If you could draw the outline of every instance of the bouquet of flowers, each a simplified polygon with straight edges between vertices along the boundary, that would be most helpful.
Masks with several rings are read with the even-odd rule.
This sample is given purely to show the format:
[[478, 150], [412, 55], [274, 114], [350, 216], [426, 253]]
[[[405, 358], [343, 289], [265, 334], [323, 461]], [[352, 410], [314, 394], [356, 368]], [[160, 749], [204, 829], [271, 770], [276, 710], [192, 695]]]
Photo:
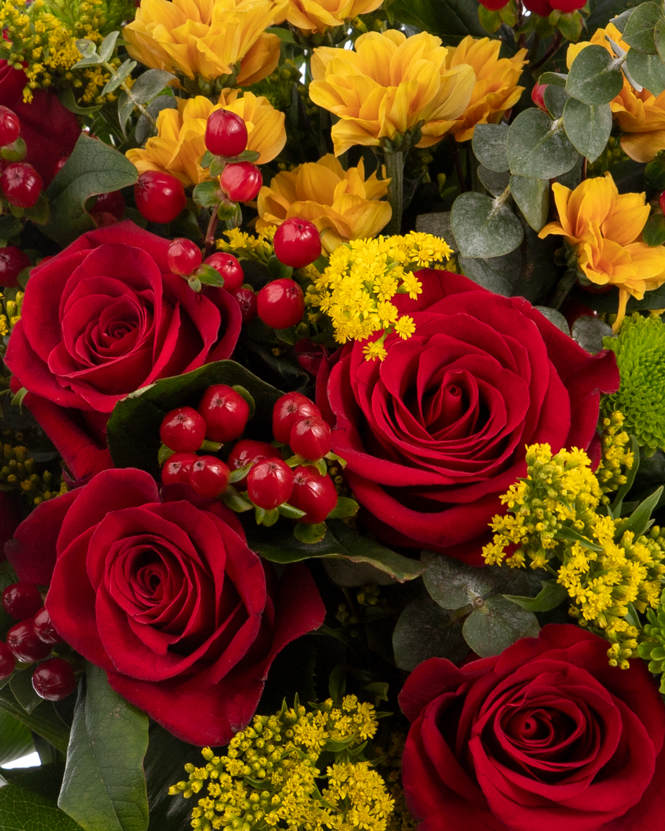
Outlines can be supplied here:
[[662, 828], [665, 809], [665, 222], [665, 6], [618, 0], [286, 0], [0, 0], [0, 594], [0, 766], [37, 752], [39, 767], [1, 769], [0, 828], [15, 831], [523, 831], [639, 831]]

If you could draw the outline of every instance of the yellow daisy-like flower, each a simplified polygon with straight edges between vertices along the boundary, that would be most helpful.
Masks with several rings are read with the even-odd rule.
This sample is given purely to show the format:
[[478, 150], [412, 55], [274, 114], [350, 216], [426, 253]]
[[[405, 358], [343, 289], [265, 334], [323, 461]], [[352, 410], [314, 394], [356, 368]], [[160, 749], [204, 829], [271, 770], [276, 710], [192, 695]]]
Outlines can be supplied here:
[[422, 134], [417, 147], [427, 147], [439, 142], [469, 105], [476, 80], [473, 68], [465, 63], [448, 68], [449, 50], [441, 45], [441, 39], [424, 32], [408, 37], [395, 29], [382, 33], [371, 32], [358, 37], [354, 51], [340, 48], [323, 47], [315, 49], [311, 64], [313, 80], [310, 86], [310, 98], [318, 105], [338, 116], [339, 120], [332, 128], [335, 155], [340, 155], [354, 145], [379, 146], [382, 140], [405, 134], [420, 125]]
[[377, 10], [384, 0], [289, 0], [285, 13], [285, 19], [304, 34], [323, 33], [330, 29], [343, 25], [344, 22], [361, 14], [365, 14]]
[[279, 59], [280, 43], [278, 36], [264, 32], [282, 13], [286, 5], [286, 0], [171, 0], [142, 0], [134, 21], [124, 28], [123, 35], [128, 43], [128, 51], [131, 57], [150, 67], [179, 72], [191, 79], [198, 77], [211, 80], [224, 76], [235, 79], [238, 85], [249, 85], [265, 78], [276, 68]]
[[512, 58], [499, 58], [501, 44], [499, 40], [486, 38], [478, 39], [467, 36], [460, 43], [458, 47], [449, 49], [448, 68], [470, 64], [476, 75], [476, 81], [470, 101], [462, 116], [450, 129], [459, 143], [472, 138], [476, 124], [498, 123], [506, 111], [516, 104], [525, 88], [517, 85], [523, 68], [526, 62], [527, 50], [522, 48]]
[[342, 243], [354, 239], [364, 239], [376, 236], [390, 220], [392, 211], [390, 205], [382, 200], [386, 195], [390, 179], [379, 180], [375, 173], [365, 180], [363, 161], [345, 171], [340, 162], [330, 153], [315, 163], [307, 163], [296, 167], [293, 171], [279, 173], [272, 180], [269, 187], [263, 186], [258, 197], [259, 219], [256, 226], [259, 230], [269, 225], [277, 226], [287, 219], [296, 216], [312, 221], [322, 233], [322, 244], [326, 252], [330, 253]]
[[[665, 149], [665, 91], [656, 97], [645, 88], [639, 94], [624, 77], [622, 91], [609, 103], [614, 117], [622, 132], [621, 147], [628, 156], [638, 162], [645, 163], [651, 161], [659, 151]], [[596, 30], [589, 42], [568, 45], [567, 62], [569, 68], [577, 55], [584, 48], [591, 44], [601, 45], [614, 56], [606, 35], [616, 42], [625, 52], [631, 48], [622, 38], [622, 34], [611, 22], [606, 28]]]
[[650, 212], [649, 206], [645, 204], [645, 194], [629, 193], [620, 195], [610, 173], [602, 177], [584, 180], [574, 191], [554, 182], [553, 191], [560, 221], [547, 224], [538, 235], [543, 238], [551, 234], [561, 234], [569, 244], [577, 247], [579, 266], [591, 282], [600, 285], [613, 285], [619, 287], [619, 307], [614, 329], [618, 329], [625, 315], [628, 298], [643, 299], [645, 291], [656, 289], [665, 282], [665, 245], [651, 247], [642, 241], [641, 234]]
[[265, 96], [258, 97], [248, 91], [240, 93], [236, 90], [225, 90], [220, 97], [219, 103], [215, 106], [204, 96], [178, 100], [178, 109], [165, 109], [160, 112], [157, 119], [158, 136], [148, 139], [144, 149], [130, 149], [126, 154], [140, 173], [150, 170], [165, 171], [175, 176], [186, 186], [200, 183], [208, 178], [208, 171], [200, 166], [200, 160], [206, 150], [205, 135], [207, 120], [211, 112], [220, 109], [232, 111], [244, 119], [248, 130], [248, 149], [261, 153], [257, 163], [264, 164], [276, 157], [286, 144], [285, 115], [274, 109]]

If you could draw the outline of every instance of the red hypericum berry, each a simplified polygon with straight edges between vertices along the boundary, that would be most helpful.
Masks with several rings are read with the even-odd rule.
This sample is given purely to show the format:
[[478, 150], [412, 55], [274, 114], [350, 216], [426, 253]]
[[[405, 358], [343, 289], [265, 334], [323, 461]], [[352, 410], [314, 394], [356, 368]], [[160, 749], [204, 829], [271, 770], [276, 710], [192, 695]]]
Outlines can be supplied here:
[[165, 445], [176, 452], [193, 452], [199, 449], [206, 436], [206, 423], [202, 416], [192, 407], [182, 407], [170, 411], [164, 418], [160, 427], [160, 438]]
[[26, 209], [34, 206], [38, 200], [43, 187], [42, 179], [40, 175], [30, 163], [18, 162], [9, 165], [2, 173], [0, 181], [5, 198], [13, 206]]
[[299, 392], [290, 392], [280, 397], [274, 406], [272, 420], [273, 435], [280, 442], [288, 444], [290, 440], [291, 430], [294, 424], [301, 419], [312, 417], [321, 417], [321, 412], [314, 402]]
[[503, 8], [510, 0], [481, 0], [481, 4], [486, 8], [491, 11], [497, 11]]
[[570, 328], [579, 318], [586, 317], [598, 318], [598, 312], [590, 308], [578, 300], [576, 300], [568, 297], [560, 309]]
[[239, 162], [226, 165], [219, 180], [221, 188], [233, 202], [247, 202], [253, 200], [258, 194], [263, 182], [260, 170], [254, 164], [247, 162]]
[[36, 614], [43, 604], [41, 593], [35, 584], [30, 582], [20, 582], [10, 585], [5, 588], [2, 594], [2, 605], [5, 611], [12, 617], [17, 620], [22, 620], [30, 618]]
[[111, 192], [102, 194], [97, 197], [95, 204], [90, 209], [90, 214], [95, 217], [105, 214], [109, 214], [119, 221], [123, 217], [126, 205], [124, 196], [121, 190]]
[[28, 663], [41, 660], [47, 657], [51, 651], [51, 645], [47, 644], [40, 640], [35, 632], [32, 618], [17, 623], [9, 629], [6, 638], [7, 645], [18, 660]]
[[4, 146], [13, 143], [18, 137], [20, 133], [20, 123], [17, 115], [10, 109], [4, 106], [0, 106], [0, 146]]
[[291, 428], [289, 444], [293, 452], [308, 460], [318, 460], [331, 451], [332, 445], [332, 432], [330, 427], [321, 417], [309, 417], [297, 421]]
[[257, 297], [255, 292], [249, 287], [242, 287], [236, 291], [234, 296], [240, 307], [242, 322], [247, 323], [254, 319], [257, 315]]
[[16, 658], [10, 648], [4, 642], [0, 642], [0, 680], [3, 680], [9, 677], [14, 671], [16, 663]]
[[289, 504], [306, 512], [304, 517], [300, 518], [299, 522], [314, 524], [323, 522], [336, 505], [338, 497], [332, 479], [327, 475], [322, 475], [312, 466], [302, 466], [294, 469], [294, 485]]
[[269, 283], [260, 290], [257, 297], [257, 308], [260, 319], [269, 326], [276, 329], [284, 329], [295, 325], [301, 321], [304, 313], [304, 296], [301, 288], [296, 282], [288, 278], [283, 278]]
[[136, 206], [146, 220], [157, 223], [168, 223], [175, 219], [186, 206], [186, 197], [182, 183], [177, 178], [165, 173], [150, 170], [142, 173], [134, 187]]
[[167, 252], [167, 261], [170, 271], [174, 274], [184, 276], [188, 276], [194, 272], [202, 263], [202, 254], [200, 249], [195, 243], [188, 239], [184, 238], [176, 238], [169, 245]]
[[320, 255], [322, 250], [320, 233], [314, 224], [298, 217], [293, 217], [283, 222], [278, 228], [274, 236], [273, 243], [276, 257], [284, 264], [296, 268], [302, 268], [314, 262]]
[[199, 404], [198, 410], [205, 420], [207, 428], [206, 437], [216, 442], [228, 442], [240, 437], [244, 431], [250, 414], [250, 407], [246, 400], [237, 392], [229, 386], [221, 384], [208, 387]]
[[232, 294], [236, 294], [243, 284], [244, 278], [244, 273], [239, 261], [233, 255], [223, 252], [218, 252], [213, 254], [204, 260], [205, 264], [210, 266], [220, 273], [224, 280], [224, 284], [223, 288]]
[[227, 110], [221, 109], [212, 112], [208, 118], [206, 127], [205, 140], [206, 147], [209, 152], [215, 155], [227, 157], [235, 157], [246, 151], [248, 140], [248, 131], [244, 120], [236, 114]]
[[230, 472], [229, 466], [215, 456], [201, 456], [193, 463], [190, 473], [189, 480], [191, 485], [197, 493], [204, 497], [213, 499], [221, 495], [228, 488]]
[[549, 0], [524, 0], [525, 7], [531, 12], [544, 17], [548, 17], [552, 11], [552, 7], [548, 1]]
[[[244, 439], [237, 442], [232, 449], [227, 459], [227, 464], [231, 471], [236, 470], [263, 460], [273, 458], [282, 459], [278, 449], [269, 443], [248, 439]], [[246, 476], [233, 484], [239, 490], [243, 490], [246, 482]]]
[[247, 480], [247, 488], [249, 499], [257, 506], [266, 510], [271, 510], [289, 499], [293, 488], [293, 473], [290, 467], [280, 459], [266, 459], [255, 464], [248, 473]]
[[162, 484], [166, 485], [180, 483], [189, 483], [189, 476], [193, 463], [197, 460], [198, 456], [193, 452], [179, 452], [170, 456], [163, 466], [161, 472], [161, 478]]
[[31, 262], [29, 258], [22, 250], [12, 245], [8, 245], [0, 250], [0, 286], [8, 288], [14, 288], [18, 287], [18, 276], [22, 270], [30, 266]]
[[57, 160], [54, 167], [54, 176], [58, 174], [66, 164], [68, 157], [66, 156]]
[[49, 614], [45, 607], [42, 607], [35, 615], [33, 619], [33, 626], [35, 633], [40, 640], [47, 644], [54, 645], [62, 642], [63, 640], [57, 632]]
[[533, 88], [531, 95], [532, 100], [535, 105], [540, 109], [547, 112], [547, 108], [544, 99], [544, 94], [546, 89], [548, 85], [536, 83]]
[[58, 701], [64, 699], [74, 691], [76, 684], [75, 673], [70, 663], [61, 658], [52, 658], [35, 668], [32, 674], [32, 684], [35, 691], [41, 698], [50, 701]]

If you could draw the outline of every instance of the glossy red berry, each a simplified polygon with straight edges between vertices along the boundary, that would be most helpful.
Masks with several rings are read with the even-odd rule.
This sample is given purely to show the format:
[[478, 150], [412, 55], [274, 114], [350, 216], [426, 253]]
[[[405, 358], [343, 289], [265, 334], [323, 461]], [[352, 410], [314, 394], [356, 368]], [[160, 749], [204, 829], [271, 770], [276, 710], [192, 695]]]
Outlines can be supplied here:
[[160, 438], [165, 445], [176, 452], [193, 452], [199, 449], [206, 436], [206, 423], [202, 416], [192, 407], [180, 407], [169, 412], [164, 418], [160, 427]]
[[4, 106], [0, 106], [0, 146], [5, 146], [14, 142], [18, 137], [20, 133], [20, 123], [17, 115], [10, 109]]
[[304, 296], [301, 288], [296, 282], [288, 278], [283, 278], [269, 283], [260, 290], [257, 297], [257, 308], [260, 319], [267, 325], [277, 329], [284, 329], [295, 325], [301, 321], [304, 313]]
[[66, 164], [68, 157], [66, 156], [57, 160], [54, 167], [54, 176], [58, 174]]
[[284, 461], [277, 459], [266, 459], [255, 464], [248, 473], [247, 480], [247, 488], [249, 499], [257, 506], [266, 510], [271, 510], [289, 499], [293, 488], [293, 472]]
[[18, 287], [18, 276], [22, 270], [30, 266], [31, 262], [28, 256], [20, 249], [13, 245], [8, 245], [0, 250], [0, 286], [8, 288], [14, 288]]
[[481, 5], [482, 5], [489, 10], [493, 11], [497, 11], [504, 7], [510, 0], [481, 0]]
[[531, 12], [544, 17], [548, 17], [553, 10], [551, 4], [546, 0], [524, 0], [525, 7]]
[[175, 219], [186, 206], [186, 197], [182, 183], [174, 177], [168, 174], [153, 170], [142, 173], [134, 187], [136, 206], [144, 218], [150, 222], [167, 223]]
[[321, 417], [308, 417], [297, 421], [291, 428], [289, 444], [293, 452], [308, 460], [318, 460], [331, 451], [332, 445], [332, 432], [330, 427]]
[[[272, 458], [282, 459], [278, 449], [269, 443], [248, 439], [244, 439], [237, 442], [232, 449], [227, 459], [227, 464], [232, 471], [245, 467], [249, 464], [254, 464], [259, 461]], [[241, 491], [245, 488], [246, 476], [242, 479], [234, 483], [234, 487]]]
[[295, 507], [306, 512], [299, 522], [317, 524], [323, 522], [336, 505], [338, 497], [332, 479], [327, 475], [322, 475], [312, 466], [302, 466], [295, 469], [293, 490], [289, 502]]
[[236, 114], [227, 110], [220, 109], [211, 113], [207, 121], [205, 137], [206, 148], [211, 154], [227, 157], [235, 157], [246, 151], [248, 140], [248, 131], [244, 120]]
[[180, 483], [189, 483], [189, 476], [193, 463], [197, 460], [198, 456], [193, 452], [179, 452], [173, 454], [165, 463], [161, 470], [161, 478], [162, 484], [166, 485]]
[[249, 287], [242, 287], [236, 291], [234, 296], [240, 307], [242, 322], [247, 323], [254, 319], [257, 315], [257, 297], [255, 292]]
[[3, 680], [9, 677], [14, 671], [16, 664], [16, 658], [10, 648], [4, 642], [0, 642], [0, 680]]
[[183, 276], [188, 276], [194, 272], [202, 263], [202, 254], [200, 249], [195, 243], [188, 239], [184, 238], [176, 238], [169, 245], [167, 252], [167, 260], [170, 271], [175, 274]]
[[283, 222], [278, 228], [274, 236], [273, 244], [276, 257], [283, 263], [294, 268], [302, 268], [314, 262], [320, 255], [322, 250], [320, 233], [314, 224], [298, 217], [293, 217]]
[[2, 605], [5, 611], [12, 617], [17, 620], [22, 620], [30, 618], [36, 614], [43, 604], [41, 593], [35, 584], [30, 582], [20, 582], [10, 585], [5, 588], [2, 594]]
[[233, 202], [247, 202], [253, 200], [258, 194], [263, 182], [260, 170], [254, 164], [247, 162], [239, 162], [226, 165], [219, 180], [221, 188]]
[[301, 419], [312, 417], [321, 417], [321, 412], [314, 402], [299, 392], [290, 392], [280, 397], [274, 406], [272, 420], [273, 435], [280, 442], [288, 444], [290, 440], [291, 430], [294, 424]]
[[246, 400], [237, 392], [229, 386], [219, 383], [208, 388], [201, 399], [198, 410], [205, 420], [206, 426], [206, 437], [216, 442], [228, 442], [240, 437], [244, 431], [250, 414], [250, 407]]
[[244, 281], [244, 273], [240, 263], [237, 258], [230, 254], [225, 252], [217, 252], [205, 259], [204, 263], [217, 270], [224, 280], [224, 284], [223, 288], [232, 294], [236, 294], [241, 287]]
[[211, 499], [219, 496], [228, 488], [230, 472], [229, 466], [215, 456], [201, 456], [194, 463], [191, 468], [189, 480], [194, 490], [202, 496]]
[[121, 190], [101, 194], [97, 198], [94, 205], [90, 208], [89, 212], [94, 218], [105, 214], [109, 214], [119, 221], [123, 217], [126, 205], [124, 196]]
[[43, 187], [43, 183], [40, 175], [30, 163], [18, 162], [9, 165], [2, 173], [0, 177], [0, 183], [4, 196], [11, 205], [21, 208], [32, 208], [38, 200]]
[[547, 112], [547, 107], [544, 101], [544, 94], [548, 84], [542, 84], [536, 83], [533, 88], [531, 93], [531, 97], [534, 104], [540, 109]]
[[57, 632], [49, 614], [45, 607], [42, 607], [35, 615], [33, 619], [33, 626], [35, 633], [40, 640], [47, 644], [55, 645], [64, 641]]
[[35, 668], [32, 674], [32, 684], [35, 691], [41, 698], [51, 701], [58, 701], [64, 699], [74, 691], [76, 684], [75, 673], [70, 663], [61, 658], [52, 658]]
[[51, 645], [47, 644], [40, 640], [35, 632], [32, 618], [17, 623], [9, 629], [6, 638], [7, 644], [16, 658], [23, 662], [30, 662], [42, 660], [50, 654], [51, 650]]

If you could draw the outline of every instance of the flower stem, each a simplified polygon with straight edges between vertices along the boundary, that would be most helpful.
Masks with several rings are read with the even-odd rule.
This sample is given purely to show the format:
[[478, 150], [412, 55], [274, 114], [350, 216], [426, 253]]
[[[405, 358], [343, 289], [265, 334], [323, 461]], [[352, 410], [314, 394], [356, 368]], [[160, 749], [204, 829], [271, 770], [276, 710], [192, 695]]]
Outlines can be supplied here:
[[387, 235], [400, 234], [402, 222], [403, 204], [403, 187], [404, 155], [403, 151], [385, 152], [385, 161], [387, 176], [391, 180], [388, 189], [388, 200], [392, 209], [392, 216], [384, 232]]

